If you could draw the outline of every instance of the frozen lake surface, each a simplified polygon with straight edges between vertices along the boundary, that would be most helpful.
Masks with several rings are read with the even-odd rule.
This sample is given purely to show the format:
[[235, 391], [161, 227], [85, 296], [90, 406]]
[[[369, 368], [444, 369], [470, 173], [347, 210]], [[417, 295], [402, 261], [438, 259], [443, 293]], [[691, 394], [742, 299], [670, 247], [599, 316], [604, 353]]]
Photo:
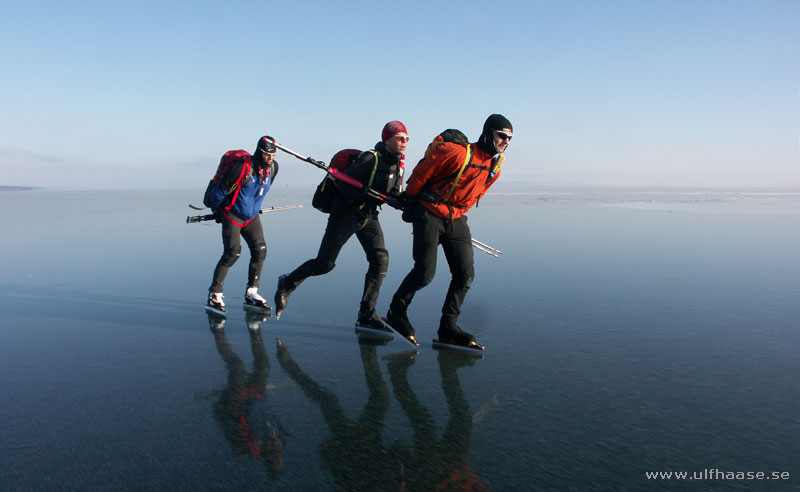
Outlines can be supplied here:
[[[247, 249], [228, 277], [225, 292], [230, 314], [223, 327], [214, 326], [202, 308], [221, 245], [217, 223], [185, 224], [189, 202], [199, 204], [203, 190], [45, 190], [0, 192], [0, 245], [0, 491], [43, 490], [458, 490], [456, 483], [469, 483], [478, 491], [800, 490], [800, 387], [800, 190], [559, 189], [498, 186], [468, 215], [474, 237], [505, 251], [501, 260], [476, 251], [476, 275], [459, 323], [487, 347], [483, 360], [431, 349], [450, 273], [442, 257], [435, 281], [418, 294], [409, 313], [422, 345], [416, 358], [396, 356], [406, 348], [400, 340], [380, 345], [360, 343], [353, 328], [367, 264], [356, 239], [346, 245], [332, 273], [308, 280], [295, 292], [281, 320], [246, 317], [240, 304], [246, 281]], [[274, 187], [264, 205], [303, 204], [305, 208], [262, 215], [268, 247], [261, 292], [271, 302], [277, 277], [315, 255], [328, 217], [309, 207], [311, 191]], [[410, 227], [387, 207], [381, 214], [391, 260], [379, 303], [380, 314], [412, 264]], [[700, 483], [648, 478], [650, 472], [685, 472], [696, 481], [718, 470]], [[725, 472], [762, 472], [771, 480], [719, 478]]]

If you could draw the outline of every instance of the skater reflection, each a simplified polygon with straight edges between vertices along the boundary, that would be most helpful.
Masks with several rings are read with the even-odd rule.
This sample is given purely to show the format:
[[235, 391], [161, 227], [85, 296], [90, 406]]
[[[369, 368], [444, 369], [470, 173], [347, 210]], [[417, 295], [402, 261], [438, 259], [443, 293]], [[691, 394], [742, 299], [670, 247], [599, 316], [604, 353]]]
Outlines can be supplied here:
[[359, 342], [369, 397], [357, 421], [353, 421], [346, 416], [335, 395], [318, 384], [306, 374], [292, 358], [287, 348], [278, 339], [277, 344], [277, 357], [281, 366], [298, 385], [308, 397], [319, 404], [329, 430], [329, 437], [320, 446], [320, 456], [336, 482], [335, 490], [352, 491], [367, 491], [402, 490], [402, 464], [384, 448], [382, 441], [382, 431], [389, 404], [388, 390], [380, 372], [376, 350], [376, 342], [361, 338]]
[[208, 313], [209, 323], [219, 352], [228, 370], [228, 383], [213, 408], [214, 417], [236, 456], [251, 456], [262, 460], [269, 476], [275, 478], [281, 476], [284, 470], [282, 450], [286, 440], [286, 433], [278, 421], [269, 413], [264, 396], [266, 391], [269, 372], [269, 363], [261, 332], [261, 324], [266, 321], [267, 315], [247, 312], [245, 316], [250, 335], [251, 348], [254, 358], [253, 371], [247, 375], [244, 362], [236, 355], [227, 341], [224, 330], [225, 319]]
[[413, 431], [413, 445], [397, 443], [388, 448], [383, 445], [382, 436], [389, 403], [387, 387], [381, 375], [376, 350], [376, 342], [363, 338], [359, 341], [369, 398], [356, 422], [346, 417], [335, 395], [311, 379], [292, 358], [287, 348], [278, 339], [277, 346], [277, 358], [282, 367], [310, 399], [319, 404], [329, 430], [329, 436], [320, 446], [320, 456], [336, 482], [335, 490], [352, 491], [401, 491], [405, 492], [456, 491], [489, 491], [467, 463], [473, 422], [473, 418], [459, 381], [457, 369], [474, 364], [476, 358], [459, 352], [441, 351], [438, 356], [441, 379], [450, 417], [442, 436], [438, 439], [436, 425], [430, 412], [422, 405], [408, 382], [408, 370], [417, 360], [410, 354], [392, 358], [387, 366], [395, 396], [411, 423]]
[[413, 430], [413, 456], [408, 460], [406, 477], [407, 491], [474, 491], [479, 492], [488, 490], [467, 463], [473, 422], [468, 403], [462, 391], [457, 372], [458, 368], [474, 364], [475, 358], [462, 353], [444, 350], [437, 353], [442, 384], [450, 416], [447, 426], [440, 440], [437, 440], [436, 427], [431, 414], [419, 401], [408, 382], [407, 372], [413, 360], [398, 359], [390, 361], [388, 368], [395, 396], [411, 422]]

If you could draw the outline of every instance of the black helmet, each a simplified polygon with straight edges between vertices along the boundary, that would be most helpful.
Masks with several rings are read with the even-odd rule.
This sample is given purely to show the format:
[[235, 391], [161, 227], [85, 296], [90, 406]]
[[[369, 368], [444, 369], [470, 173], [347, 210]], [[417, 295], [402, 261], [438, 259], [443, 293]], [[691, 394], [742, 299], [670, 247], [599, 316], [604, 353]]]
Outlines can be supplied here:
[[275, 145], [275, 139], [270, 136], [262, 136], [259, 140], [257, 145], [257, 149], [264, 152], [268, 154], [276, 154], [277, 148]]

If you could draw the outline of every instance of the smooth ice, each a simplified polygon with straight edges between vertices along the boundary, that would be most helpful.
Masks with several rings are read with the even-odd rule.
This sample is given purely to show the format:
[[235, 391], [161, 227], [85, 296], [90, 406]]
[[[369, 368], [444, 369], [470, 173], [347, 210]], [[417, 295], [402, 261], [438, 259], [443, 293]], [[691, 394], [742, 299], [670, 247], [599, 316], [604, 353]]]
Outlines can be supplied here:
[[[459, 323], [487, 348], [483, 359], [431, 349], [450, 272], [441, 257], [435, 281], [417, 294], [409, 314], [422, 346], [413, 358], [402, 341], [361, 344], [353, 329], [367, 263], [355, 238], [346, 245], [332, 273], [308, 280], [293, 294], [281, 320], [247, 317], [241, 306], [246, 277], [247, 249], [226, 280], [225, 298], [231, 314], [221, 328], [202, 308], [222, 243], [217, 223], [185, 224], [203, 190], [44, 190], [0, 192], [0, 390], [0, 490], [402, 490], [431, 490], [462, 480], [481, 490], [675, 490], [675, 482], [647, 480], [645, 472], [706, 470], [790, 472], [785, 491], [797, 487], [800, 426], [798, 419], [800, 359], [800, 189], [738, 190], [498, 187], [468, 214], [473, 236], [505, 252], [501, 260], [475, 251], [476, 275]], [[304, 208], [262, 215], [268, 248], [260, 293], [271, 302], [277, 278], [315, 255], [328, 217], [310, 207], [311, 191], [275, 187], [264, 205], [304, 204]], [[378, 306], [384, 315], [392, 293], [411, 267], [411, 231], [394, 210], [385, 207], [381, 214], [391, 261]], [[753, 482], [708, 480], [702, 490], [761, 489]]]

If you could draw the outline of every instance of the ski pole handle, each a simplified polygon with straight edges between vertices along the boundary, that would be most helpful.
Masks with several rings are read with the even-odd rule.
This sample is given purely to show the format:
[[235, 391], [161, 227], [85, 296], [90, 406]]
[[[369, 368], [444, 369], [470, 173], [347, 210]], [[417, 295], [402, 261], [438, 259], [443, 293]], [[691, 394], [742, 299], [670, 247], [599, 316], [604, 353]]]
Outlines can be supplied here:
[[395, 199], [389, 196], [383, 194], [371, 188], [367, 187], [359, 181], [339, 170], [334, 168], [329, 168], [328, 172], [332, 177], [357, 189], [366, 189], [366, 193], [371, 197], [377, 199], [386, 203], [390, 206], [397, 209], [402, 209], [402, 205]]
[[186, 222], [187, 223], [195, 223], [203, 221], [213, 220], [215, 218], [215, 214], [206, 214], [208, 215], [188, 216], [187, 215]]
[[382, 201], [393, 208], [399, 210], [403, 210], [403, 205], [399, 201], [394, 198], [384, 194], [380, 193], [368, 187], [367, 194], [372, 197]]

